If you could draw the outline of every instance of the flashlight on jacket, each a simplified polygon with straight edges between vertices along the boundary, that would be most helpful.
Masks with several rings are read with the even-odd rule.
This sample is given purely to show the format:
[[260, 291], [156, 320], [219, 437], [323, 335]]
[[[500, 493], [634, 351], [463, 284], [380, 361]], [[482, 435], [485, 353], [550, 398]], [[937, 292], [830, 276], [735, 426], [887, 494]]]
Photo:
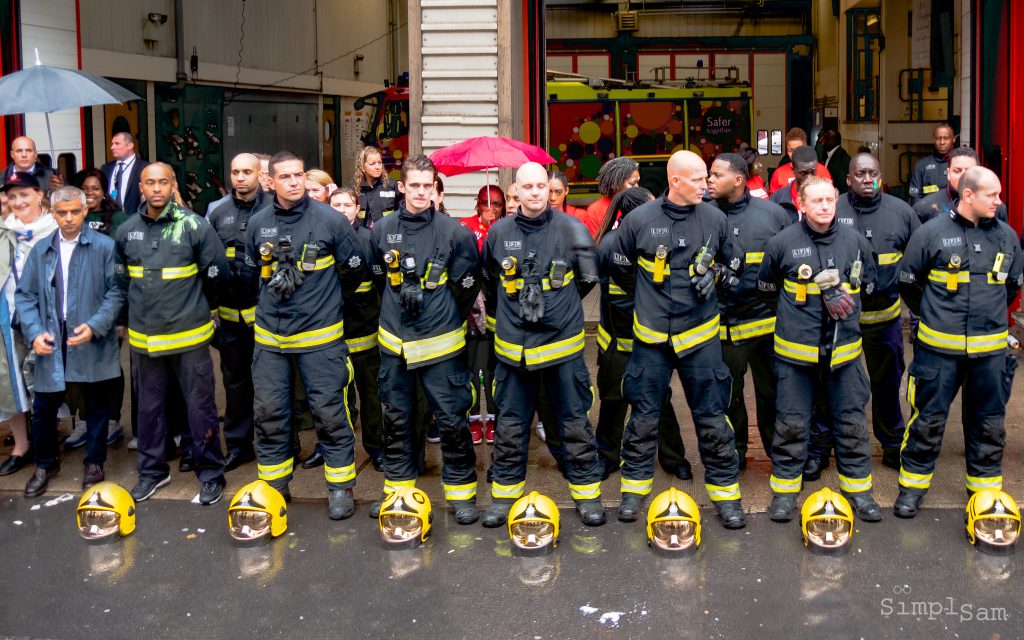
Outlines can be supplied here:
[[518, 261], [516, 257], [512, 256], [507, 256], [501, 260], [501, 266], [505, 276], [503, 285], [507, 294], [511, 296], [518, 292], [518, 288], [516, 280]]
[[946, 290], [952, 293], [956, 293], [958, 289], [959, 271], [962, 264], [962, 258], [957, 254], [952, 254], [948, 263], [948, 271], [946, 279]]
[[860, 289], [863, 267], [863, 263], [860, 256], [860, 252], [858, 252], [857, 258], [852, 265], [850, 271], [849, 280], [852, 289]]
[[808, 283], [813, 275], [813, 271], [809, 264], [801, 264], [798, 268], [797, 272], [798, 280], [795, 297], [796, 303], [801, 305], [806, 304]]
[[992, 271], [995, 273], [995, 280], [998, 282], [1005, 282], [1008, 276], [1008, 270], [1004, 270], [1005, 254], [1001, 252], [996, 255], [994, 262]]
[[393, 249], [384, 253], [383, 258], [387, 266], [389, 284], [394, 287], [400, 286], [403, 279], [400, 270], [399, 251]]
[[258, 247], [258, 251], [260, 255], [261, 266], [261, 270], [260, 274], [262, 279], [270, 279], [272, 275], [273, 244], [269, 242], [265, 242]]
[[655, 255], [653, 281], [656, 284], [662, 284], [664, 281], [664, 273], [668, 255], [668, 251], [666, 245], [659, 245], [655, 251]]

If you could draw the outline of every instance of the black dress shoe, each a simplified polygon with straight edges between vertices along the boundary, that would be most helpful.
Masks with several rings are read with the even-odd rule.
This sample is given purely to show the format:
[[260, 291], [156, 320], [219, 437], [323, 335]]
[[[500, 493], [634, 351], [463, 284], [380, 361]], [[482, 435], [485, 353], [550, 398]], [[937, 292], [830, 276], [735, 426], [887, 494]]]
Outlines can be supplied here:
[[898, 471], [901, 467], [901, 459], [899, 447], [892, 447], [890, 448], [884, 448], [881, 460], [883, 465]]
[[584, 525], [593, 527], [605, 524], [606, 520], [605, 508], [599, 499], [588, 500], [576, 501], [575, 505], [578, 513]]
[[49, 479], [57, 474], [59, 470], [59, 466], [51, 469], [44, 469], [37, 467], [25, 487], [24, 492], [25, 497], [32, 498], [40, 496], [44, 494], [47, 488]]
[[808, 456], [805, 462], [803, 477], [803, 481], [815, 481], [821, 478], [822, 472], [828, 468], [830, 464], [830, 458], [828, 453], [821, 456]]
[[894, 503], [893, 511], [895, 516], [906, 519], [914, 518], [923, 500], [923, 495], [913, 494], [905, 491], [901, 488], [899, 494]]
[[372, 465], [375, 471], [379, 472], [383, 472], [383, 463], [382, 458], [378, 457], [372, 457], [371, 460]]
[[82, 485], [83, 491], [105, 479], [104, 469], [101, 465], [89, 464], [85, 464]]
[[225, 458], [225, 464], [224, 468], [226, 472], [231, 471], [246, 463], [252, 462], [255, 458], [255, 454], [250, 451], [246, 452], [238, 450], [230, 450]]
[[311, 455], [301, 462], [301, 468], [306, 469], [312, 469], [324, 465], [325, 461], [323, 456], [317, 447]]
[[773, 498], [769, 508], [769, 516], [772, 521], [779, 522], [788, 522], [792, 520], [796, 504], [796, 494], [776, 494]]
[[482, 525], [487, 528], [495, 528], [500, 527], [506, 524], [509, 512], [514, 502], [513, 500], [504, 498], [496, 498], [486, 510], [482, 519]]
[[720, 521], [726, 529], [735, 530], [744, 528], [746, 523], [744, 513], [740, 501], [736, 500], [722, 501], [715, 504], [717, 508]]
[[372, 503], [369, 510], [368, 514], [371, 519], [378, 519], [383, 503], [387, 496], [385, 493], [382, 497]]
[[663, 467], [665, 471], [673, 475], [677, 478], [684, 481], [693, 479], [692, 469], [690, 463], [684, 458], [681, 463], [670, 468], [668, 467]]
[[0, 476], [10, 475], [20, 470], [33, 460], [33, 453], [31, 450], [22, 455], [10, 455], [0, 466]]
[[622, 493], [621, 501], [618, 510], [618, 520], [624, 522], [632, 522], [636, 521], [642, 508], [644, 497], [639, 494], [631, 492]]
[[346, 489], [332, 489], [328, 491], [328, 514], [330, 519], [335, 520], [341, 520], [346, 519], [352, 516], [354, 512], [354, 505], [353, 490], [350, 488]]
[[195, 471], [195, 462], [190, 449], [183, 452], [179, 461], [178, 468], [179, 472], [184, 473]]
[[474, 500], [460, 500], [458, 501], [448, 501], [454, 511], [454, 517], [457, 523], [461, 525], [469, 525], [475, 523], [479, 518], [479, 511]]
[[869, 493], [844, 494], [855, 511], [858, 518], [866, 522], [878, 522], [882, 520], [883, 516], [881, 508]]

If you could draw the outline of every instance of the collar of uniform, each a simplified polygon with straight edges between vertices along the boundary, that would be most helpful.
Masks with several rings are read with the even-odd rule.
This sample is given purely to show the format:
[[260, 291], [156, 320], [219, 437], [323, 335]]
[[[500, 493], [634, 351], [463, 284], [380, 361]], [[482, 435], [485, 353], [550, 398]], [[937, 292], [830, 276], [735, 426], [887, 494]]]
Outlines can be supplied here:
[[548, 224], [551, 220], [554, 214], [552, 209], [549, 205], [540, 215], [534, 218], [525, 217], [519, 209], [514, 217], [514, 222], [524, 231], [528, 233], [539, 230]]
[[823, 232], [819, 232], [812, 228], [809, 224], [806, 216], [802, 216], [800, 222], [813, 241], [829, 241], [834, 237], [837, 226], [837, 218], [834, 217], [828, 228]]
[[750, 190], [744, 187], [744, 193], [736, 202], [730, 202], [724, 199], [718, 200], [716, 202], [720, 210], [726, 213], [735, 213], [743, 211], [746, 208], [750, 201]]
[[950, 213], [951, 218], [961, 226], [967, 228], [987, 228], [995, 225], [999, 222], [996, 217], [980, 219], [976, 225], [961, 215], [958, 210], [958, 206], [959, 200], [954, 201], [953, 207]]
[[371, 185], [364, 182], [360, 187], [360, 193], [368, 193], [373, 191], [379, 188], [383, 188], [383, 176], [373, 181]]
[[273, 203], [275, 214], [281, 216], [290, 216], [299, 215], [303, 213], [308, 209], [310, 200], [307, 192], [303, 196], [301, 200], [291, 207], [287, 208], [282, 207], [275, 197]]
[[250, 209], [255, 210], [260, 208], [264, 200], [264, 193], [261, 188], [257, 185], [256, 195], [250, 200], [246, 201], [237, 197], [235, 189], [232, 189], [232, 201], [238, 209]]
[[398, 214], [400, 220], [407, 223], [417, 224], [417, 223], [425, 225], [430, 223], [435, 215], [435, 210], [432, 203], [429, 208], [417, 214], [410, 213], [406, 208], [404, 200], [400, 208]]
[[851, 189], [846, 193], [849, 203], [855, 211], [861, 214], [868, 214], [876, 212], [879, 209], [882, 198], [882, 193], [879, 189], [871, 198], [863, 198], [856, 195]]
[[957, 191], [953, 187], [951, 183], [947, 181], [947, 184], [945, 189], [946, 195], [948, 199], [951, 203], [955, 203], [959, 199], [959, 195]]
[[683, 206], [672, 203], [667, 197], [663, 197], [661, 203], [662, 211], [675, 220], [682, 220], [694, 212], [696, 205], [683, 205]]
[[182, 213], [182, 209], [174, 200], [170, 200], [165, 207], [157, 217], [155, 220], [148, 215], [148, 210], [141, 213], [141, 217], [147, 222], [152, 223], [160, 223], [172, 221], [180, 217]]

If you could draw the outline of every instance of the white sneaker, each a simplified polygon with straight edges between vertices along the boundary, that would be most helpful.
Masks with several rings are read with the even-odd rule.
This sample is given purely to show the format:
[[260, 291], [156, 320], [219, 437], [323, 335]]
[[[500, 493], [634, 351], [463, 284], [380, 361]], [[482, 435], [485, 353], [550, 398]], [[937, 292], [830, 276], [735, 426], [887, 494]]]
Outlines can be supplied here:
[[546, 442], [546, 434], [543, 423], [544, 422], [538, 421], [536, 425], [536, 431], [539, 438], [542, 442]]
[[138, 448], [138, 442], [136, 437], [132, 437], [128, 442], [126, 446], [128, 450], [137, 450]]
[[74, 428], [68, 438], [65, 440], [64, 445], [66, 449], [73, 449], [82, 447], [86, 444], [87, 428], [86, 421], [82, 420], [76, 422]]

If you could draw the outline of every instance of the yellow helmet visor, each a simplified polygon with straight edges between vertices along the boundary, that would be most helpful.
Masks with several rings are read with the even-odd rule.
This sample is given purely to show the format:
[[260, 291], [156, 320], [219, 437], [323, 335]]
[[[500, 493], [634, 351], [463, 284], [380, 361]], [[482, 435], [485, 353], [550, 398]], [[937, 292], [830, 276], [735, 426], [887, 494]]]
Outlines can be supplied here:
[[237, 509], [229, 511], [229, 534], [236, 543], [245, 546], [255, 546], [264, 543], [271, 538], [271, 515], [265, 511], [246, 509]]
[[830, 517], [826, 516], [809, 519], [806, 525], [806, 543], [811, 550], [828, 554], [834, 554], [844, 552], [852, 536], [852, 525], [849, 520], [841, 517]]
[[975, 520], [974, 529], [976, 544], [990, 552], [1002, 554], [1011, 553], [1019, 537], [1020, 521], [1011, 516], [990, 515], [980, 517]]
[[103, 509], [90, 509], [84, 508], [78, 510], [78, 531], [80, 536], [89, 542], [98, 543], [109, 542], [120, 538], [120, 516], [117, 512]]
[[379, 521], [381, 536], [386, 544], [407, 547], [415, 547], [421, 542], [423, 531], [423, 522], [421, 518], [415, 515], [391, 512], [393, 513], [381, 513]]
[[678, 519], [666, 519], [653, 522], [650, 527], [651, 533], [650, 541], [654, 550], [670, 554], [677, 554], [695, 551], [697, 544], [696, 536], [697, 528], [693, 521]]
[[543, 555], [551, 552], [554, 546], [555, 538], [555, 528], [552, 522], [540, 520], [523, 520], [510, 524], [510, 537], [516, 551], [521, 555]]

